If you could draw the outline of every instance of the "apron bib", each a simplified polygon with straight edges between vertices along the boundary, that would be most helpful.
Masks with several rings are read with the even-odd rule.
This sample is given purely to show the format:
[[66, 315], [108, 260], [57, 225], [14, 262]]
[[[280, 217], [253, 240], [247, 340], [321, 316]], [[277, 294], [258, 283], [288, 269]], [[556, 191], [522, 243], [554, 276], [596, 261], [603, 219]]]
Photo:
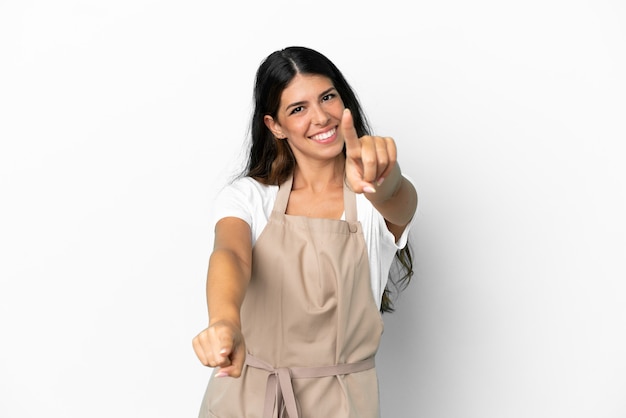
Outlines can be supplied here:
[[252, 275], [241, 310], [242, 331], [248, 352], [241, 378], [211, 378], [201, 406], [200, 417], [239, 418], [273, 418], [346, 417], [375, 418], [379, 416], [379, 395], [374, 360], [383, 330], [382, 319], [372, 295], [367, 251], [361, 226], [357, 219], [355, 194], [344, 185], [345, 221], [287, 215], [286, 209], [293, 180], [291, 176], [279, 189], [273, 211], [252, 252]]

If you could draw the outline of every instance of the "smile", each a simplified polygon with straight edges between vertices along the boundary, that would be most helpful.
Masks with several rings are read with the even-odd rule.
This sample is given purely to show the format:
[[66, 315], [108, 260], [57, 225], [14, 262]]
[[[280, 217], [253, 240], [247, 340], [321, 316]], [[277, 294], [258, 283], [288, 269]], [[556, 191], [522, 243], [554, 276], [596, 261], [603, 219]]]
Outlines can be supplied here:
[[334, 136], [336, 132], [336, 128], [333, 128], [333, 129], [317, 135], [311, 136], [310, 139], [320, 142], [328, 139]]

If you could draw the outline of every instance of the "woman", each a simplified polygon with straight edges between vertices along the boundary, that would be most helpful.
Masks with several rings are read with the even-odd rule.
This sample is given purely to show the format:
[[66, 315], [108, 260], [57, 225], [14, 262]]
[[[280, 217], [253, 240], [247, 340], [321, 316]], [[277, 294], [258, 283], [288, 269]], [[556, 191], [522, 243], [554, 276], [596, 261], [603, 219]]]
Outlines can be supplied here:
[[383, 328], [379, 310], [390, 310], [385, 290], [391, 264], [398, 250], [404, 247], [417, 202], [415, 187], [402, 175], [396, 160], [396, 146], [392, 138], [369, 135], [367, 124], [356, 96], [337, 67], [322, 54], [304, 47], [290, 47], [270, 54], [258, 68], [254, 93], [255, 107], [251, 125], [252, 142], [246, 176], [236, 180], [221, 192], [216, 202], [215, 248], [211, 255], [207, 279], [209, 326], [192, 340], [195, 353], [204, 365], [215, 368], [201, 407], [200, 417], [273, 417], [277, 416], [302, 417], [378, 417], [378, 387], [374, 362]]

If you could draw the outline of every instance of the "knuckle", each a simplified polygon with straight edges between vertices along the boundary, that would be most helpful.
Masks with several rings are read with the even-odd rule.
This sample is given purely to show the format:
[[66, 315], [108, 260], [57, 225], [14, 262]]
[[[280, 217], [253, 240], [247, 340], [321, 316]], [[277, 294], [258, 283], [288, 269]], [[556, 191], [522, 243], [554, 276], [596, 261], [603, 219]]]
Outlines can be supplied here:
[[371, 166], [376, 164], [377, 159], [375, 156], [371, 155], [364, 155], [361, 160], [364, 166]]

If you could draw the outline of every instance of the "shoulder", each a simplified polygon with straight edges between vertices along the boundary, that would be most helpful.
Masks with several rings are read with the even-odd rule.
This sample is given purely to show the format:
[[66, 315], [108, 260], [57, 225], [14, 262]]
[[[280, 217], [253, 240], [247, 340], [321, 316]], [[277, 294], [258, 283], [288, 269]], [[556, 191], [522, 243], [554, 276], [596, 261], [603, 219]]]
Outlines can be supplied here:
[[240, 177], [225, 185], [217, 194], [218, 199], [228, 196], [237, 197], [245, 199], [260, 200], [275, 198], [279, 186], [265, 185], [250, 177]]
[[232, 180], [225, 185], [222, 189], [245, 189], [264, 190], [271, 187], [262, 183], [251, 177], [247, 176], [241, 176], [243, 177], [238, 177]]
[[238, 217], [252, 225], [255, 218], [262, 214], [271, 213], [278, 189], [278, 186], [266, 185], [261, 183], [250, 177], [240, 177], [230, 182], [220, 189], [214, 201], [213, 208], [214, 221], [230, 216]]

